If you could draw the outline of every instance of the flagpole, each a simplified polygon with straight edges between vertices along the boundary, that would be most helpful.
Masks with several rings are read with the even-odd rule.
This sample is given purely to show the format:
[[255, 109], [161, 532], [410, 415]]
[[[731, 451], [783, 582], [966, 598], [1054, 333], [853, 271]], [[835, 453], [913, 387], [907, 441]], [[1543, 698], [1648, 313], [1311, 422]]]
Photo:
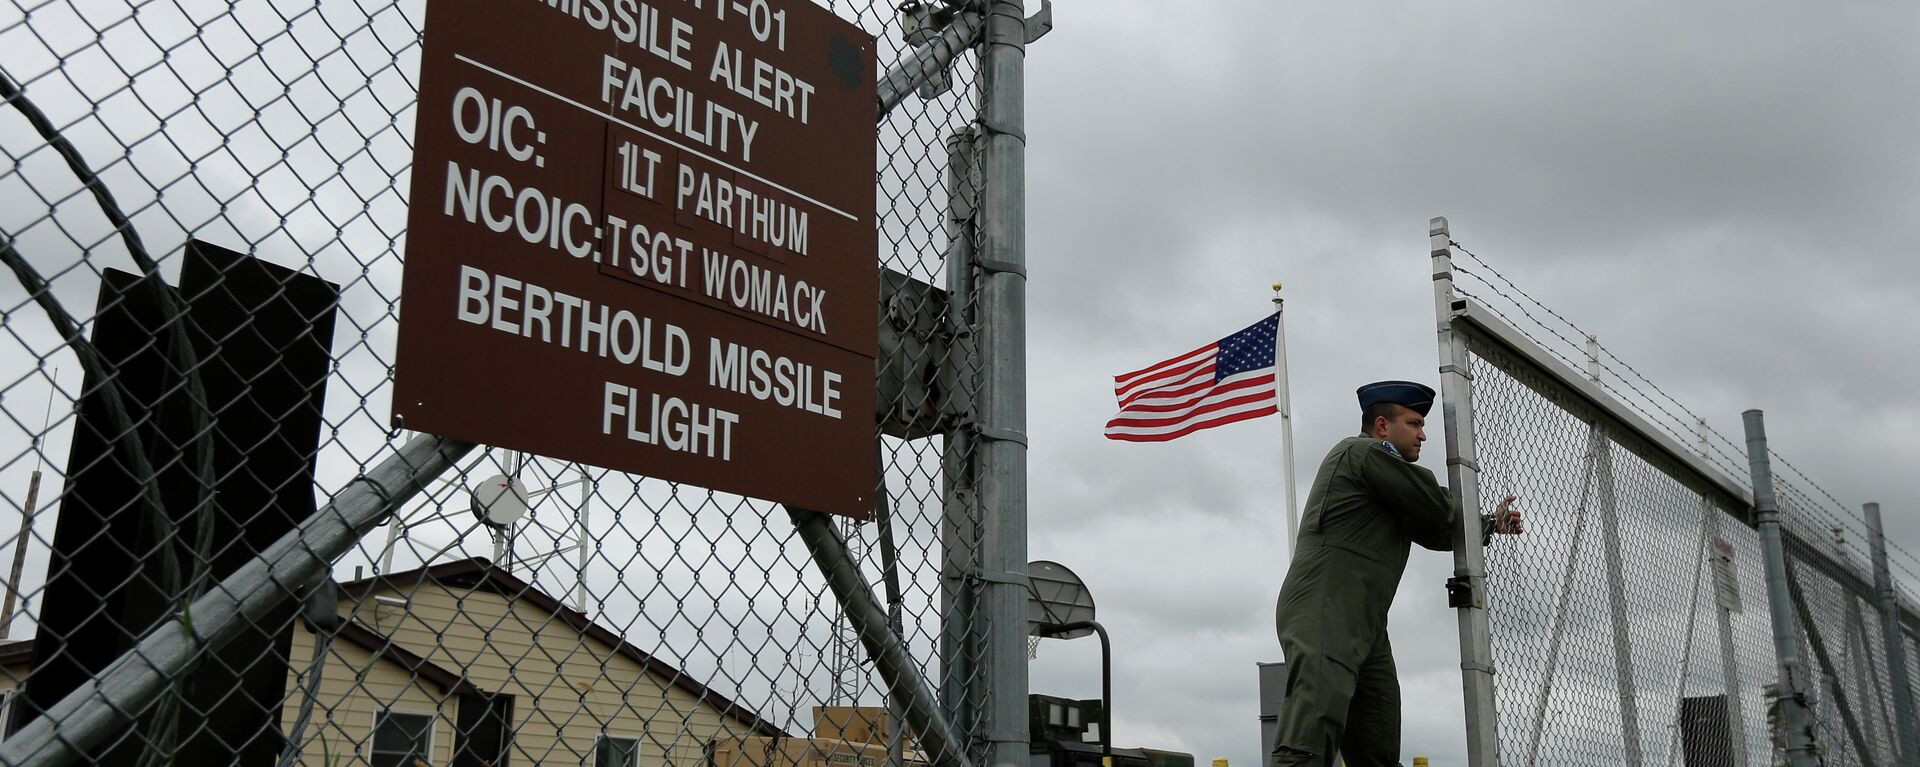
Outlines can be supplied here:
[[1276, 328], [1276, 367], [1275, 374], [1278, 406], [1282, 429], [1286, 503], [1287, 540], [1290, 557], [1296, 544], [1298, 521], [1296, 503], [1294, 458], [1284, 322], [1284, 301], [1281, 295], [1282, 283], [1277, 281], [1272, 284], [1274, 292], [1272, 301], [1277, 319]]

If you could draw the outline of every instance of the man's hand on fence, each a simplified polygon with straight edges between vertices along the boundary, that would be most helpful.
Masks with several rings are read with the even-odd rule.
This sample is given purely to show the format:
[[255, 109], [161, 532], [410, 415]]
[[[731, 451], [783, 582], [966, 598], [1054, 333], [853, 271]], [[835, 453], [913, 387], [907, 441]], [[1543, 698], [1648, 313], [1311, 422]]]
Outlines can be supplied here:
[[1525, 532], [1522, 514], [1514, 505], [1518, 497], [1510, 494], [1501, 501], [1494, 515], [1494, 527], [1493, 532], [1500, 534], [1517, 535]]

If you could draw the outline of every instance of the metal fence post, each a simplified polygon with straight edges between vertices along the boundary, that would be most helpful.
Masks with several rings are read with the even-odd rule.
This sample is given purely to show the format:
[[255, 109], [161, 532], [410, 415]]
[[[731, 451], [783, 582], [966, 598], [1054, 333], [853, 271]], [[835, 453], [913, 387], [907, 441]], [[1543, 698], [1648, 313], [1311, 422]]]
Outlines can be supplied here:
[[1472, 386], [1466, 338], [1454, 331], [1452, 324], [1454, 294], [1451, 243], [1448, 221], [1442, 216], [1430, 220], [1430, 243], [1440, 360], [1442, 403], [1446, 434], [1448, 481], [1458, 517], [1454, 533], [1455, 578], [1449, 582], [1450, 595], [1458, 583], [1466, 586], [1464, 603], [1457, 601], [1468, 758], [1469, 767], [1492, 767], [1498, 763], [1498, 738], [1490, 631], [1486, 607], [1484, 556], [1479, 523], [1479, 476], [1474, 437]]
[[879, 79], [876, 90], [878, 119], [884, 119], [888, 113], [923, 84], [944, 74], [959, 52], [971, 46], [978, 37], [982, 26], [980, 13], [969, 9], [961, 11], [937, 36], [916, 48]]
[[[1610, 611], [1611, 634], [1614, 651], [1614, 668], [1622, 730], [1624, 763], [1636, 767], [1644, 763], [1634, 674], [1631, 635], [1627, 624], [1624, 563], [1622, 556], [1611, 439], [1597, 419], [1592, 427], [1595, 497], [1601, 523], [1602, 551], [1607, 570], [1607, 589]], [[1595, 337], [1587, 336], [1588, 374], [1591, 381], [1600, 384], [1599, 346]]]
[[1549, 631], [1547, 658], [1536, 697], [1523, 763], [1535, 763], [1547, 721], [1547, 715], [1567, 623], [1570, 598], [1588, 515], [1587, 510], [1586, 478], [1591, 476], [1594, 454], [1602, 447], [1604, 440], [1597, 429], [1589, 432], [1587, 455], [1583, 458], [1582, 487], [1579, 504], [1575, 509], [1574, 527], [1556, 593]]
[[1743, 412], [1743, 417], [1755, 508], [1755, 521], [1762, 543], [1770, 612], [1779, 676], [1777, 696], [1789, 767], [1815, 767], [1820, 759], [1804, 694], [1806, 683], [1805, 667], [1800, 655], [1800, 629], [1792, 605], [1787, 576], [1787, 563], [1766, 438], [1762, 411], [1755, 409]]
[[[1746, 764], [1747, 733], [1741, 695], [1739, 668], [1734, 654], [1731, 611], [1725, 602], [1717, 598], [1714, 600], [1722, 674], [1727, 696], [1734, 763]], [[1721, 513], [1703, 494], [1702, 505], [1708, 532], [1715, 544], [1714, 557], [1720, 556], [1718, 545], [1723, 539], [1721, 528]], [[1703, 418], [1697, 419], [1698, 453], [1704, 459], [1708, 459], [1708, 426]], [[1737, 581], [1733, 585], [1737, 596], [1738, 585]]]
[[[1843, 699], [1849, 686], [1860, 697], [1859, 710], [1860, 721], [1866, 730], [1878, 733], [1892, 727], [1892, 722], [1885, 717], [1884, 702], [1887, 698], [1879, 688], [1881, 678], [1878, 672], [1869, 677], [1868, 667], [1873, 661], [1874, 656], [1865, 627], [1865, 617], [1861, 601], [1873, 602], [1871, 598], [1858, 598], [1849, 593], [1845, 598], [1846, 607], [1843, 618], [1842, 635], [1839, 639], [1840, 652], [1847, 660], [1846, 666], [1850, 677], [1845, 685], [1836, 684], [1835, 700]], [[1846, 555], [1845, 527], [1833, 526], [1835, 556], [1844, 559]], [[1877, 707], [1883, 715], [1880, 730], [1873, 729], [1873, 717]], [[1869, 744], [1862, 743], [1861, 748], [1867, 748]]]
[[1891, 581], [1879, 503], [1868, 503], [1863, 506], [1869, 534], [1873, 571], [1875, 596], [1880, 615], [1883, 638], [1895, 713], [1896, 763], [1909, 764], [1915, 756], [1916, 736], [1920, 731], [1915, 719], [1915, 712], [1901, 624], [1902, 611]]
[[882, 608], [860, 570], [860, 566], [848, 553], [845, 540], [827, 515], [790, 506], [787, 511], [797, 531], [830, 586], [852, 628], [875, 663], [876, 669], [886, 684], [889, 698], [904, 708], [908, 724], [916, 734], [930, 763], [939, 767], [971, 767], [963, 745], [940, 712], [935, 695], [924, 680], [900, 636], [892, 630], [886, 610]]
[[974, 328], [977, 323], [977, 285], [973, 269], [978, 204], [976, 180], [977, 138], [971, 128], [949, 135], [947, 178], [948, 202], [946, 268], [949, 293], [948, 326], [955, 340], [948, 363], [954, 385], [942, 409], [959, 415], [964, 428], [951, 429], [944, 435], [940, 586], [942, 702], [951, 721], [970, 724], [978, 720], [973, 667], [978, 651], [977, 625], [972, 618], [978, 610], [968, 577], [977, 569], [979, 547], [976, 442], [968, 427], [977, 419], [979, 368]]
[[981, 192], [978, 265], [980, 272], [980, 350], [986, 373], [977, 429], [983, 533], [980, 562], [986, 635], [985, 650], [985, 763], [998, 766], [1029, 764], [1026, 645], [1027, 555], [1025, 288], [1024, 92], [1023, 73], [1027, 30], [1023, 3], [1018, 0], [994, 0], [990, 6], [980, 57], [981, 168], [984, 182]]
[[[1823, 684], [1820, 691], [1827, 695], [1824, 703], [1838, 711], [1846, 742], [1852, 745], [1854, 758], [1866, 767], [1874, 767], [1869, 744], [1855, 709], [1841, 680], [1837, 664], [1822, 631], [1821, 626], [1801, 585], [1797, 569], [1790, 564], [1785, 571], [1788, 592], [1795, 614], [1803, 619], [1805, 651], [1818, 666]], [[1798, 549], [1810, 546], [1808, 541], [1786, 532], [1782, 537], [1792, 539], [1791, 544]], [[1808, 707], [1815, 712], [1822, 702], [1816, 698]], [[1823, 557], [1816, 550], [1813, 556], [1831, 564], [1835, 561]]]

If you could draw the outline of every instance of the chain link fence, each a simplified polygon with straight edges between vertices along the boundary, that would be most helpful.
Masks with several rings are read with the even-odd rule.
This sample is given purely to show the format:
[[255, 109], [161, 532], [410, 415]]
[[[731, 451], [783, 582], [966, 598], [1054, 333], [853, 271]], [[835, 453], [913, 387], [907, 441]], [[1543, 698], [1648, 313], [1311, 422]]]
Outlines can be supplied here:
[[[1783, 513], [1789, 594], [1800, 623], [1800, 652], [1813, 683], [1807, 692], [1820, 744], [1830, 744], [1827, 755], [1830, 764], [1899, 765], [1893, 679], [1882, 614], [1876, 601], [1870, 555], [1863, 551], [1864, 537], [1856, 539], [1843, 511], [1820, 501], [1805, 479], [1775, 478]], [[1911, 655], [1915, 614], [1902, 608], [1899, 631]]]
[[[426, 6], [423, 0], [11, 1], [0, 7], [0, 154], [0, 245], [14, 279], [0, 285], [0, 546], [11, 564], [0, 654], [0, 761], [10, 764], [234, 764], [962, 765], [986, 758], [998, 731], [1026, 729], [995, 711], [1025, 710], [1024, 690], [995, 692], [993, 674], [1024, 673], [1020, 626], [988, 596], [1025, 546], [991, 548], [1024, 474], [990, 481], [981, 454], [1011, 439], [982, 425], [981, 402], [997, 396], [978, 334], [1006, 333], [983, 284], [1020, 275], [982, 234], [979, 202], [1020, 183], [982, 170], [994, 136], [981, 130], [986, 68], [974, 46], [993, 14], [971, 4], [933, 5], [906, 27], [893, 3], [818, 3], [876, 37], [881, 83], [875, 212], [882, 269], [880, 395], [871, 461], [879, 471], [872, 519], [859, 523], [679, 483], [390, 429], [400, 295]], [[567, 13], [628, 14], [643, 26], [684, 10], [628, 0], [544, 3]], [[730, 5], [743, 14], [797, 11], [795, 2]]]
[[[1491, 692], [1477, 709], [1469, 676], [1468, 729], [1474, 764], [1776, 765], [1788, 763], [1786, 729], [1777, 702], [1779, 677], [1763, 542], [1746, 473], [1745, 452], [1561, 315], [1526, 293], [1477, 255], [1451, 240], [1443, 220], [1436, 220], [1434, 251], [1448, 425], [1448, 455], [1457, 490], [1471, 488], [1465, 502], [1489, 514], [1503, 497], [1516, 494], [1527, 511], [1527, 534], [1492, 538], [1483, 549], [1485, 646], [1463, 639], [1463, 668], [1488, 664]], [[1807, 683], [1802, 685], [1820, 758], [1831, 765], [1898, 765], [1896, 697], [1863, 521], [1774, 454], [1793, 476], [1777, 476], [1790, 595]], [[1485, 728], [1486, 742], [1472, 743], [1477, 727]]]
[[[1471, 337], [1474, 415], [1482, 473], [1482, 503], [1510, 494], [1521, 496], [1529, 514], [1525, 539], [1498, 539], [1487, 550], [1488, 613], [1493, 632], [1502, 756], [1517, 764], [1600, 763], [1688, 764], [1677, 751], [1746, 765], [1744, 754], [1767, 752], [1764, 692], [1774, 669], [1758, 536], [1742, 522], [1733, 499], [1689, 485], [1689, 474], [1611, 424], [1607, 418], [1492, 338]], [[1707, 742], [1686, 723], [1717, 716], [1731, 737]], [[1716, 589], [1720, 561], [1728, 562], [1733, 588]], [[1720, 543], [1732, 548], [1725, 560], [1715, 559]]]

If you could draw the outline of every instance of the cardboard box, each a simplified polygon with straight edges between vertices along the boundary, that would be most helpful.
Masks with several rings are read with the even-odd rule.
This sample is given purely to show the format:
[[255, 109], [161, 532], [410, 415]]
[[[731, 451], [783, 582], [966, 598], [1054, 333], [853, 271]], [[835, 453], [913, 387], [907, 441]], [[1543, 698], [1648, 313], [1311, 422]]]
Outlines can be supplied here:
[[815, 738], [827, 740], [839, 740], [857, 743], [887, 744], [893, 730], [893, 723], [886, 708], [870, 706], [857, 707], [825, 706], [815, 706], [813, 710], [815, 722]]
[[[886, 767], [888, 761], [886, 745], [855, 743], [839, 740], [788, 738], [750, 737], [737, 739], [722, 739], [714, 743], [711, 767]], [[906, 757], [910, 765], [919, 763], [917, 754], [909, 752]]]

